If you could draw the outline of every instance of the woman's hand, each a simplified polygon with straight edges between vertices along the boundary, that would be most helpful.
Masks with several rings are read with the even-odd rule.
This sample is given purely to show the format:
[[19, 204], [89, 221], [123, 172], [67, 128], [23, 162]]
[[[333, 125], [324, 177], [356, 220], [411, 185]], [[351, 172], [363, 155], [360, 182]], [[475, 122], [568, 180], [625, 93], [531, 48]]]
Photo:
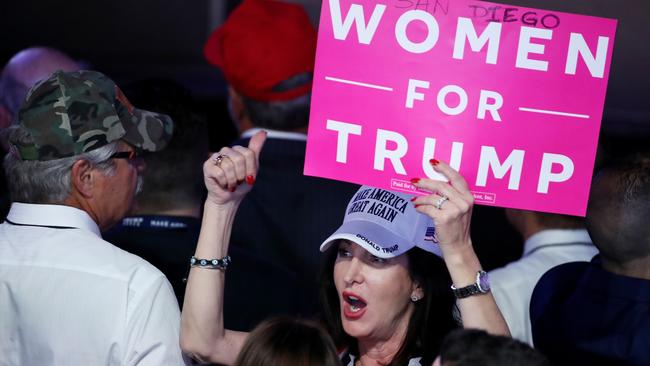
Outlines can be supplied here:
[[416, 210], [431, 217], [434, 221], [437, 239], [444, 256], [448, 252], [467, 248], [471, 248], [470, 225], [474, 200], [466, 182], [461, 175], [445, 163], [432, 159], [431, 162], [434, 169], [445, 176], [450, 182], [444, 182], [428, 179], [413, 179], [413, 183], [417, 188], [432, 192], [430, 195], [417, 197], [414, 201]]
[[[426, 179], [416, 179], [412, 181], [415, 186], [433, 193], [427, 196], [418, 197], [413, 201], [416, 206], [416, 210], [431, 217], [434, 221], [437, 239], [453, 283], [458, 289], [472, 284], [476, 281], [477, 273], [482, 267], [473, 249], [470, 234], [470, 225], [473, 203], [473, 197], [466, 182], [461, 175], [446, 164], [433, 159], [431, 163], [434, 169], [445, 176], [450, 182], [443, 182]], [[467, 297], [458, 300], [458, 304], [464, 326], [468, 328], [474, 328], [483, 329], [494, 334], [509, 335], [508, 327], [490, 292]]]
[[257, 175], [259, 164], [259, 156], [266, 138], [266, 131], [260, 131], [251, 137], [248, 147], [237, 146], [231, 147], [224, 147], [219, 152], [212, 155], [204, 164], [203, 168], [205, 185], [208, 191], [207, 202], [217, 205], [223, 205], [231, 203], [238, 204], [251, 189]]

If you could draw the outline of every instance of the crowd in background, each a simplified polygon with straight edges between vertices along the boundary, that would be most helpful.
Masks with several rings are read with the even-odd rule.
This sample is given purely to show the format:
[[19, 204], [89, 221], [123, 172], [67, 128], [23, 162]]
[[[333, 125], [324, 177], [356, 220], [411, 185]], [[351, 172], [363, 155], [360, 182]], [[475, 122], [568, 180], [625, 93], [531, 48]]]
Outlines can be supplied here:
[[[512, 240], [497, 227], [478, 233], [471, 228], [497, 222], [475, 207], [465, 181], [444, 162], [431, 159], [432, 167], [449, 178], [450, 185], [415, 177], [413, 183], [431, 194], [419, 197], [303, 175], [317, 32], [300, 6], [272, 0], [245, 0], [207, 40], [203, 51], [207, 62], [219, 69], [228, 84], [228, 110], [238, 136], [230, 136], [231, 125], [215, 144], [207, 116], [188, 90], [175, 80], [150, 78], [118, 86], [107, 76], [53, 48], [39, 46], [22, 50], [5, 63], [0, 79], [0, 123], [4, 174], [0, 186], [0, 365], [74, 365], [78, 364], [167, 365], [206, 363], [245, 365], [626, 365], [650, 365], [650, 154], [647, 149], [604, 142], [597, 159], [586, 218], [510, 209], [501, 211], [524, 242], [519, 258], [493, 265], [492, 257], [510, 258], [511, 250], [485, 244]], [[350, 208], [361, 198], [382, 203], [385, 196], [404, 204], [396, 208], [397, 218], [389, 223]], [[399, 243], [401, 250], [388, 253], [388, 244]]]

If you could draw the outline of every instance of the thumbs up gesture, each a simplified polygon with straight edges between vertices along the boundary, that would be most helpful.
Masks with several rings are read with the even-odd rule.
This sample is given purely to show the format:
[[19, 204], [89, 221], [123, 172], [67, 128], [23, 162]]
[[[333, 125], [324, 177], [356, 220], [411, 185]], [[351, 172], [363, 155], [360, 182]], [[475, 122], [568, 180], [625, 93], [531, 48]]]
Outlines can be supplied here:
[[219, 205], [230, 203], [239, 203], [243, 198], [252, 188], [259, 169], [259, 156], [266, 139], [266, 131], [260, 131], [251, 137], [248, 147], [236, 146], [223, 148], [218, 152], [212, 155], [203, 165], [204, 180], [208, 193], [207, 201]]

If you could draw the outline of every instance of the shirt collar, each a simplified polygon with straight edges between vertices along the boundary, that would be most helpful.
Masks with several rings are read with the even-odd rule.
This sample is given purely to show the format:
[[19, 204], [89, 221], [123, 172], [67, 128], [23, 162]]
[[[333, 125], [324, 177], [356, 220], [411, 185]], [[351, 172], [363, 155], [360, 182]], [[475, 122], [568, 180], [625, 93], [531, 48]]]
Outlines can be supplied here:
[[295, 132], [282, 131], [267, 129], [256, 128], [252, 128], [247, 130], [242, 133], [241, 138], [250, 138], [256, 133], [263, 130], [267, 132], [267, 138], [283, 139], [288, 140], [303, 141], [307, 141], [307, 135], [303, 133]]
[[570, 243], [592, 243], [591, 239], [586, 229], [552, 229], [548, 230], [543, 230], [531, 236], [525, 241], [524, 248], [524, 256], [537, 248], [543, 246], [549, 246]]
[[44, 226], [52, 226], [73, 227], [91, 232], [101, 237], [100, 228], [85, 211], [70, 206], [49, 204], [30, 204], [13, 202], [11, 206], [7, 219], [17, 224], [35, 225]]

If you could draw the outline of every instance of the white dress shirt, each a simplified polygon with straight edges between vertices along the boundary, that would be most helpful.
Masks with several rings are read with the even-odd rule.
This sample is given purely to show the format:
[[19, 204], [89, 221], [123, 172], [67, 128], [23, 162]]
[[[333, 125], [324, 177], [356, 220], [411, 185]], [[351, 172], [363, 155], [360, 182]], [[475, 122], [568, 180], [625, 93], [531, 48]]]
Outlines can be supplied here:
[[62, 205], [41, 205], [13, 203], [6, 222], [0, 224], [0, 365], [180, 365], [185, 363], [179, 347], [180, 312], [170, 284], [160, 271], [145, 261], [102, 240], [98, 226], [85, 211]]
[[590, 261], [598, 252], [597, 248], [593, 245], [587, 231], [583, 229], [567, 230], [542, 230], [525, 241], [523, 257], [503, 267], [489, 272], [490, 282], [493, 295], [509, 327], [512, 337], [532, 345], [532, 338], [529, 309], [531, 296], [535, 286], [543, 274], [550, 269], [563, 263], [581, 261]]

